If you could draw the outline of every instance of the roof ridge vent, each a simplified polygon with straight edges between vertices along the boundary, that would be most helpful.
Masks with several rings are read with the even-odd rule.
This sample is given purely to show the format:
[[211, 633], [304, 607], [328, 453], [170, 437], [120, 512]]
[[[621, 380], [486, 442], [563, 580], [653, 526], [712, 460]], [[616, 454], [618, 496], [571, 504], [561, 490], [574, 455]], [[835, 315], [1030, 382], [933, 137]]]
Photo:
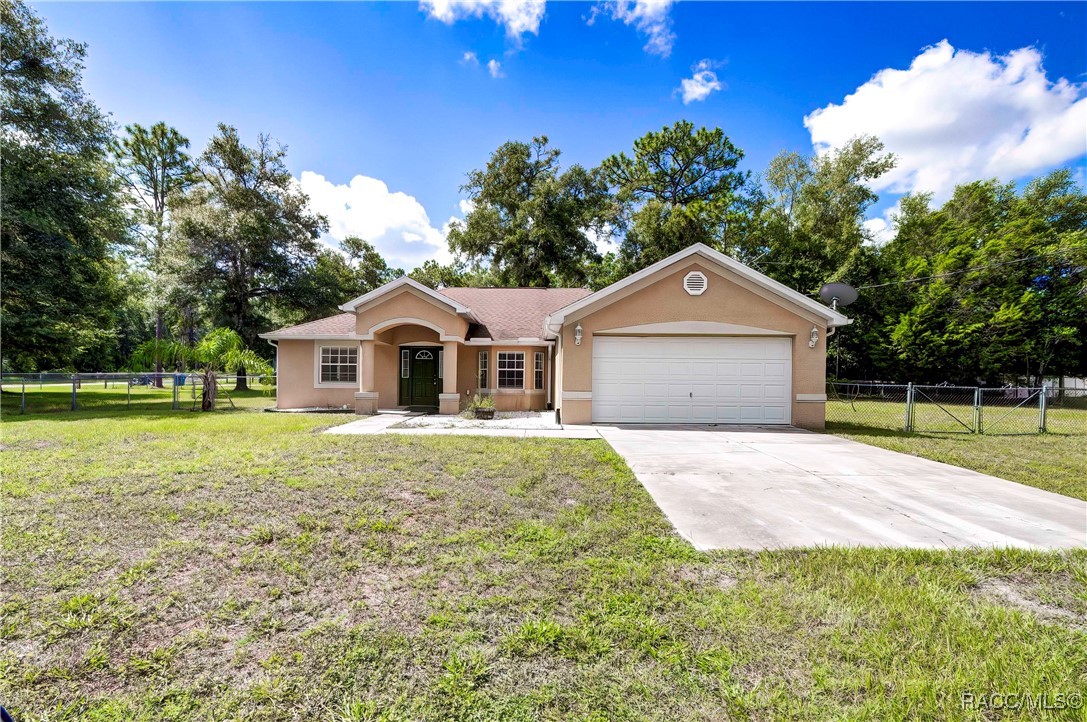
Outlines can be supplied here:
[[706, 275], [699, 271], [691, 271], [683, 278], [683, 287], [688, 294], [694, 296], [698, 296], [704, 293], [708, 286], [708, 281]]

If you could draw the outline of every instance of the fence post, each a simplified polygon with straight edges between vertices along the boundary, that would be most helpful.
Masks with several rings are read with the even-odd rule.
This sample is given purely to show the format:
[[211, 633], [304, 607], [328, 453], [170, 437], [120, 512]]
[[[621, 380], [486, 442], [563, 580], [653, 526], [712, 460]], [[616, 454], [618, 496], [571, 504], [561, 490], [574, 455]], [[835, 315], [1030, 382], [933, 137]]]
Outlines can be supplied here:
[[906, 399], [905, 424], [905, 432], [912, 432], [913, 420], [913, 402], [914, 394], [912, 381], [907, 384]]
[[1047, 429], [1047, 406], [1046, 389], [1043, 385], [1039, 393], [1039, 433], [1045, 433]]
[[71, 411], [77, 411], [77, 385], [78, 379], [76, 375], [72, 375]]
[[130, 375], [126, 380], [127, 390], [127, 396], [126, 403], [128, 408], [132, 407], [131, 406], [131, 393], [132, 379]]
[[176, 373], [173, 378], [172, 389], [173, 402], [172, 405], [173, 410], [178, 410], [179, 408], [178, 387], [176, 382], [177, 380]]
[[25, 393], [26, 385], [25, 376], [22, 380], [21, 399], [21, 414], [26, 414], [26, 391]]
[[981, 387], [976, 387], [975, 391], [974, 407], [975, 425], [974, 433], [983, 434], [982, 399], [983, 396]]

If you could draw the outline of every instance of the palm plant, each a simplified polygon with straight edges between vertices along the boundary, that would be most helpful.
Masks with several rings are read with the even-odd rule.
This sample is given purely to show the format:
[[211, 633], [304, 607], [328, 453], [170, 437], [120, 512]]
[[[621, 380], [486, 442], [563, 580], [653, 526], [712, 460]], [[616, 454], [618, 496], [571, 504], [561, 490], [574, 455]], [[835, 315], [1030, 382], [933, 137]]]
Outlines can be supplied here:
[[132, 358], [133, 364], [145, 367], [153, 367], [158, 363], [169, 365], [183, 364], [196, 366], [202, 382], [201, 411], [211, 411], [215, 409], [219, 375], [228, 369], [244, 368], [248, 373], [260, 376], [262, 384], [267, 385], [274, 372], [271, 366], [265, 359], [246, 347], [241, 337], [234, 331], [228, 328], [217, 328], [208, 333], [193, 347], [176, 342], [159, 339], [147, 341], [136, 348]]

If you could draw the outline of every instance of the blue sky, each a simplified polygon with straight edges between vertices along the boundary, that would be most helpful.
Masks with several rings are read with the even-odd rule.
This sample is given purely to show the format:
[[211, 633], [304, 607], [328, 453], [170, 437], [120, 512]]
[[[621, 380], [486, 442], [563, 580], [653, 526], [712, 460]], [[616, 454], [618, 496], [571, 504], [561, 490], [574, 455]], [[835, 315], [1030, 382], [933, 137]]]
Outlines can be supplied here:
[[[289, 146], [288, 166], [332, 222], [332, 238], [355, 232], [368, 238], [395, 262], [408, 267], [441, 253], [443, 226], [463, 213], [458, 186], [502, 142], [546, 133], [567, 162], [594, 165], [646, 132], [682, 118], [722, 128], [746, 154], [745, 167], [758, 172], [778, 151], [832, 147], [856, 132], [877, 132], [905, 161], [883, 185], [871, 228], [880, 233], [900, 192], [926, 189], [943, 198], [957, 181], [992, 175], [1020, 181], [1060, 165], [1083, 166], [1087, 145], [1087, 3], [790, 3], [630, 2], [611, 4], [510, 0], [505, 6], [438, 0], [438, 4], [397, 3], [37, 3], [53, 33], [89, 43], [85, 87], [117, 123], [166, 121], [186, 134], [199, 151], [220, 120], [235, 125], [249, 142], [264, 131]], [[682, 80], [699, 92], [684, 98]]]

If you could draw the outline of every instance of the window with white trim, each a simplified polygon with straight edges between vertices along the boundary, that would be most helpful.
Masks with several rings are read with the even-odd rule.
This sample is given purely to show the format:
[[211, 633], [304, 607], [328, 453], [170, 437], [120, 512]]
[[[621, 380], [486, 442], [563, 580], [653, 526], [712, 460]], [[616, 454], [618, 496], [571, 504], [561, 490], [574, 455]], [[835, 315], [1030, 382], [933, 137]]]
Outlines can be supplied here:
[[489, 355], [487, 351], [480, 351], [478, 354], [478, 366], [477, 381], [479, 390], [488, 388], [489, 380]]
[[544, 389], [544, 352], [536, 352], [534, 356], [534, 389]]
[[499, 352], [497, 365], [498, 379], [498, 388], [524, 388], [525, 360], [525, 352]]
[[320, 383], [357, 383], [358, 363], [358, 346], [344, 347], [333, 347], [321, 346], [320, 351]]
[[400, 378], [403, 379], [408, 379], [410, 374], [410, 350], [405, 348], [401, 350], [401, 355]]

